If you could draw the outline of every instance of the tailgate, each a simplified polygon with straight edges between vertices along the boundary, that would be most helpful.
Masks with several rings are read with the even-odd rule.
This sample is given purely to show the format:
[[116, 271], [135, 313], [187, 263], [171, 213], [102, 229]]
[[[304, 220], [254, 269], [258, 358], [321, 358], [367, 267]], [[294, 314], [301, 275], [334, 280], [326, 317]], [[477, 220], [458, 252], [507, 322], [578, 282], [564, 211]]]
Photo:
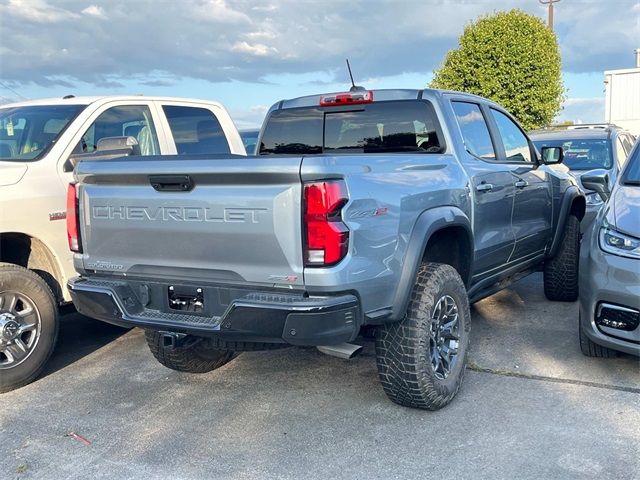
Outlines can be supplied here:
[[300, 157], [223, 157], [225, 158], [131, 157], [108, 161], [81, 162], [75, 170], [79, 193], [83, 263], [85, 270], [139, 277], [190, 281], [194, 280], [229, 283], [238, 283], [302, 285], [302, 258]]

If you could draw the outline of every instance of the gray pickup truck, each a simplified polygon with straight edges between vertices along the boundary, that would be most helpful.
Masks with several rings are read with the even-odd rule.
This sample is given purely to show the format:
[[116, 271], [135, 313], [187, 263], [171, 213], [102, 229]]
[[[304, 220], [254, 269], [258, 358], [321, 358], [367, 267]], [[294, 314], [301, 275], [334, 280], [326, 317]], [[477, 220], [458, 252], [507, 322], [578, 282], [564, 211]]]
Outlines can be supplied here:
[[170, 368], [188, 372], [206, 372], [226, 364], [236, 352], [294, 345], [319, 347], [323, 352], [348, 358], [360, 348], [351, 343], [363, 329], [375, 330], [377, 366], [385, 393], [397, 404], [435, 410], [451, 402], [462, 382], [469, 343], [470, 321], [469, 304], [500, 290], [519, 278], [543, 267], [545, 293], [551, 300], [576, 300], [579, 223], [585, 212], [585, 198], [565, 168], [550, 167], [562, 161], [562, 148], [545, 148], [541, 156], [515, 120], [498, 105], [478, 96], [435, 90], [353, 90], [346, 93], [311, 96], [277, 102], [269, 111], [261, 131], [256, 156], [153, 156], [80, 162], [75, 169], [75, 183], [69, 187], [68, 223], [78, 277], [68, 283], [79, 312], [117, 325], [142, 327], [155, 359]]

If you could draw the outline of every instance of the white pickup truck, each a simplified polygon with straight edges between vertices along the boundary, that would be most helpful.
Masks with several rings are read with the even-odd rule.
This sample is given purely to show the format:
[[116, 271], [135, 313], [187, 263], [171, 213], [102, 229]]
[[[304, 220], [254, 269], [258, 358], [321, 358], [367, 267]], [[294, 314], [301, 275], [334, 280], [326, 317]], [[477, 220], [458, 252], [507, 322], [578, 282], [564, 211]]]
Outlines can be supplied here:
[[0, 393], [23, 386], [37, 377], [53, 350], [58, 332], [58, 308], [71, 300], [66, 288], [67, 280], [75, 274], [66, 234], [66, 188], [72, 177], [73, 164], [68, 160], [71, 155], [93, 152], [101, 139], [112, 137], [133, 137], [137, 155], [181, 155], [222, 153], [246, 155], [243, 143], [227, 111], [217, 102], [199, 100], [137, 96], [67, 97], [63, 98], [29, 101], [0, 106]]

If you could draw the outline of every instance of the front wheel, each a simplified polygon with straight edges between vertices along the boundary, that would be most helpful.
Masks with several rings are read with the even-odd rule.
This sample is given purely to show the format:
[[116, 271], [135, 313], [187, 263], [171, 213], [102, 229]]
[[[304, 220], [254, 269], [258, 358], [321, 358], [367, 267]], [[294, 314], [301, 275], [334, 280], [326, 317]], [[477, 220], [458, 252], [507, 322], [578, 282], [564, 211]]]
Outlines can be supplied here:
[[553, 301], [564, 301], [569, 302], [577, 300], [579, 288], [578, 281], [579, 256], [580, 252], [580, 222], [575, 215], [570, 214], [567, 219], [562, 239], [555, 257], [545, 262], [544, 269], [544, 290], [546, 298]]
[[0, 393], [10, 391], [30, 383], [37, 377], [44, 367], [52, 352], [56, 342], [58, 331], [58, 312], [54, 296], [46, 282], [39, 276], [33, 272], [20, 266], [9, 264], [0, 264]]
[[180, 345], [171, 348], [163, 346], [163, 339], [161, 334], [157, 331], [145, 330], [145, 337], [151, 352], [158, 362], [166, 367], [177, 371], [191, 373], [205, 373], [221, 367], [227, 363], [233, 358], [234, 352], [211, 347], [206, 340], [191, 336], [187, 336]]
[[613, 350], [595, 343], [586, 335], [583, 329], [581, 319], [579, 319], [579, 339], [581, 351], [584, 355], [588, 357], [609, 358], [614, 358], [617, 356], [617, 352]]
[[457, 271], [449, 265], [434, 263], [423, 263], [419, 269], [406, 315], [402, 321], [378, 327], [376, 338], [376, 353], [378, 372], [384, 391], [393, 402], [409, 407], [436, 410], [448, 404], [458, 392], [464, 376], [470, 333], [470, 312], [466, 289]]

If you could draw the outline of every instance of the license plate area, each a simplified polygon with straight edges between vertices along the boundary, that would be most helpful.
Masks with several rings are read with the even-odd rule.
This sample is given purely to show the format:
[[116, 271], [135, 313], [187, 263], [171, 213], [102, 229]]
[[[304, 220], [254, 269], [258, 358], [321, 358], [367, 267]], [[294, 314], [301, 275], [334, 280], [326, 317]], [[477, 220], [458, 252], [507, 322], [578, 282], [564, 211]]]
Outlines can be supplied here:
[[204, 294], [202, 288], [198, 287], [174, 286], [172, 285], [167, 288], [168, 302], [169, 309], [175, 311], [197, 313], [203, 313], [205, 306]]

